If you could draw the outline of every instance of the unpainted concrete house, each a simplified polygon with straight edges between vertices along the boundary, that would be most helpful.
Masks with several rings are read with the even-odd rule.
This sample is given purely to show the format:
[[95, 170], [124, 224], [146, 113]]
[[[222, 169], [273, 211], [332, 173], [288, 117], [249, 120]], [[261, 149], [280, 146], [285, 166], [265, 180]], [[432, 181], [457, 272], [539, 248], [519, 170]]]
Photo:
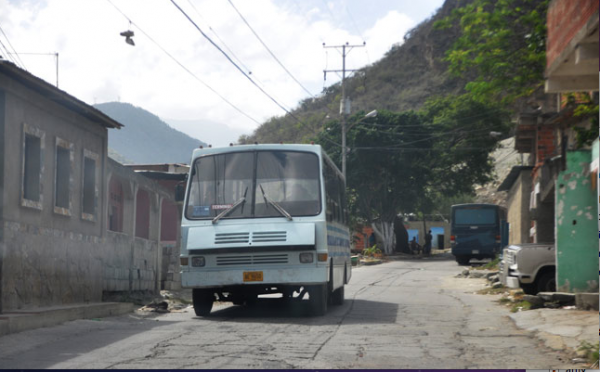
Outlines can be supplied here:
[[[0, 312], [23, 309], [77, 303], [100, 302], [105, 294], [117, 291], [155, 291], [161, 288], [161, 214], [174, 206], [173, 193], [155, 182], [112, 160], [107, 157], [108, 130], [118, 130], [122, 125], [85, 103], [8, 62], [0, 61]], [[177, 241], [177, 231], [168, 238]]]

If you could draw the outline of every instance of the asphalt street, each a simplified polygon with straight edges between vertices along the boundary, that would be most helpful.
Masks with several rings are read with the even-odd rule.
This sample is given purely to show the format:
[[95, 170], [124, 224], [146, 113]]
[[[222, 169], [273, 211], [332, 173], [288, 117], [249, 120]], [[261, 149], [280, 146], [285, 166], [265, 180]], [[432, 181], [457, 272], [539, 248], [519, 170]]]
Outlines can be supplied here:
[[346, 288], [346, 300], [343, 305], [330, 308], [325, 317], [309, 317], [305, 315], [304, 303], [289, 307], [277, 298], [262, 298], [252, 307], [217, 304], [208, 318], [196, 317], [191, 308], [167, 314], [147, 316], [136, 314], [92, 320], [79, 320], [59, 325], [0, 337], [0, 367], [8, 369], [44, 368], [159, 368], [163, 369], [202, 368], [307, 368], [312, 369], [335, 368], [385, 368], [436, 369], [441, 368], [552, 369], [569, 367], [569, 360], [565, 354], [547, 348], [528, 331], [519, 330], [509, 318], [509, 310], [495, 302], [498, 297], [474, 293], [485, 286], [483, 279], [454, 278], [463, 269], [451, 259], [437, 259], [394, 261], [379, 265], [354, 268], [351, 282]]

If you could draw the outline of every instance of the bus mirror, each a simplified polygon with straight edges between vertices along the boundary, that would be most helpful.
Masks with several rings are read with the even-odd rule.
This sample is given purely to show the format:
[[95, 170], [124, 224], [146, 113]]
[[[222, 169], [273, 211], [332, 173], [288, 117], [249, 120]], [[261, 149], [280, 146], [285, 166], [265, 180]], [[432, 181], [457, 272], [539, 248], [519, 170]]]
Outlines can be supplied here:
[[185, 183], [178, 183], [175, 188], [175, 200], [176, 202], [180, 202], [184, 201], [185, 195]]

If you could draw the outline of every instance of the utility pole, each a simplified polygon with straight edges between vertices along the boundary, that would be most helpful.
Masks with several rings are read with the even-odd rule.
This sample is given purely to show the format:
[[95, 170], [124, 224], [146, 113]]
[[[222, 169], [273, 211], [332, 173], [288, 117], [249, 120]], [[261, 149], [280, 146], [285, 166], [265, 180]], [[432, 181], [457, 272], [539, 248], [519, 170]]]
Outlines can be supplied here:
[[345, 89], [345, 79], [346, 71], [357, 71], [355, 70], [346, 70], [346, 57], [354, 47], [363, 47], [367, 44], [364, 41], [362, 45], [351, 45], [347, 42], [345, 45], [328, 46], [323, 43], [323, 48], [334, 48], [339, 50], [341, 47], [342, 63], [342, 70], [324, 70], [324, 79], [326, 76], [327, 72], [342, 72], [342, 96], [340, 106], [342, 137], [342, 172], [344, 176], [344, 182], [346, 178], [346, 118], [349, 113], [350, 115], [350, 100], [346, 98]]

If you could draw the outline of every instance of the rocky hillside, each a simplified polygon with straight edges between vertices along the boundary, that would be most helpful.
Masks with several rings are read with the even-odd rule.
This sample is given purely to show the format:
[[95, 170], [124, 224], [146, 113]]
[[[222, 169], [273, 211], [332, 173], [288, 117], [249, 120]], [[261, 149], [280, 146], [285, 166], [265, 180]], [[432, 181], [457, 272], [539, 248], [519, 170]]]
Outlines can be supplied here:
[[491, 154], [494, 162], [494, 181], [476, 187], [475, 190], [476, 195], [475, 202], [480, 203], [488, 203], [497, 204], [506, 207], [507, 191], [498, 192], [497, 189], [509, 173], [513, 166], [525, 164], [528, 164], [528, 154], [519, 154], [514, 147], [514, 136], [500, 142], [500, 147]]
[[[435, 22], [449, 15], [453, 9], [467, 1], [447, 0], [434, 16], [423, 22], [407, 33], [403, 44], [392, 47], [382, 59], [358, 71], [346, 80], [346, 91], [352, 102], [352, 112], [364, 111], [368, 112], [374, 109], [400, 111], [420, 108], [427, 98], [439, 95], [456, 94], [462, 91], [466, 81], [451, 77], [446, 71], [446, 63], [442, 61], [446, 51], [460, 35], [458, 29], [435, 30], [433, 26]], [[251, 135], [240, 138], [241, 143], [251, 143], [256, 141], [260, 143], [287, 142], [303, 142], [321, 130], [328, 114], [332, 117], [337, 116], [341, 94], [341, 84], [334, 84], [324, 90], [318, 98], [309, 98], [301, 102], [292, 113], [302, 121], [301, 125], [288, 115], [284, 117], [275, 117], [263, 124]]]

